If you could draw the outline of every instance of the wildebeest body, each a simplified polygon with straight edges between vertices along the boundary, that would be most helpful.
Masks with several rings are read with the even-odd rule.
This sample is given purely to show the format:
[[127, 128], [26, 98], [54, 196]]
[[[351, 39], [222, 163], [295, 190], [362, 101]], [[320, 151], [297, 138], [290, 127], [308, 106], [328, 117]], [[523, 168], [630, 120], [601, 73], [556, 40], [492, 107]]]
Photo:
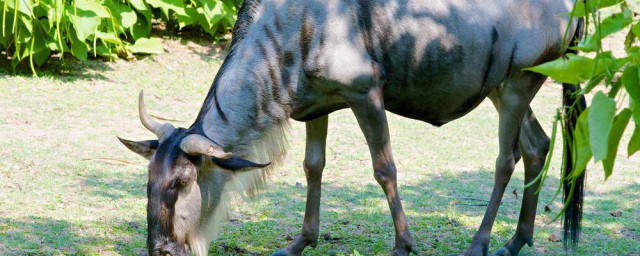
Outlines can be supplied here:
[[268, 72], [254, 72], [258, 74], [270, 74], [271, 78], [261, 78], [256, 82], [282, 87], [272, 89], [292, 100], [291, 116], [298, 120], [309, 120], [347, 106], [345, 99], [349, 94], [361, 92], [358, 84], [368, 85], [372, 79], [384, 79], [384, 93], [386, 109], [397, 114], [439, 125], [464, 115], [483, 100], [487, 94], [504, 80], [511, 68], [521, 69], [561, 55], [562, 35], [569, 19], [560, 14], [568, 11], [566, 3], [551, 5], [543, 1], [524, 2], [517, 1], [304, 1], [295, 3], [288, 1], [262, 1], [254, 18], [256, 22], [247, 28], [247, 38], [236, 47], [243, 48], [244, 62], [253, 63], [269, 62], [255, 67], [268, 68]]
[[[302, 231], [280, 254], [300, 254], [305, 247], [316, 242], [318, 237], [321, 176], [324, 169], [328, 114], [341, 108], [351, 108], [367, 140], [373, 162], [374, 176], [387, 196], [396, 233], [394, 253], [403, 255], [415, 250], [397, 189], [395, 164], [392, 155], [385, 110], [440, 126], [466, 114], [487, 97], [491, 99], [499, 114], [499, 154], [496, 160], [495, 186], [482, 223], [467, 252], [472, 255], [487, 253], [490, 233], [504, 190], [521, 155], [525, 165], [525, 182], [531, 182], [541, 170], [550, 142], [529, 107], [529, 103], [546, 78], [521, 69], [561, 56], [571, 1], [541, 0], [520, 1], [510, 0], [452, 0], [448, 1], [404, 0], [308, 0], [246, 0], [240, 11], [229, 53], [218, 73], [196, 120], [188, 130], [155, 123], [146, 113], [140, 97], [140, 115], [144, 126], [158, 135], [161, 149], [151, 158], [149, 186], [196, 180], [193, 173], [184, 170], [197, 169], [197, 182], [181, 185], [179, 194], [166, 187], [166, 192], [148, 190], [149, 208], [149, 237], [148, 243], [150, 254], [181, 254], [190, 251], [204, 255], [211, 236], [202, 235], [215, 224], [210, 220], [221, 218], [226, 187], [236, 174], [229, 172], [244, 168], [260, 168], [264, 166], [242, 159], [247, 158], [257, 162], [278, 162], [284, 153], [283, 132], [289, 118], [306, 122], [307, 138], [304, 166], [308, 187], [307, 203]], [[537, 195], [531, 187], [523, 193], [523, 204], [516, 234], [498, 253], [516, 255], [524, 244], [532, 244]], [[148, 157], [155, 144], [123, 141], [131, 149]], [[172, 205], [157, 199], [172, 195]], [[576, 27], [573, 23], [567, 35], [574, 35]], [[255, 179], [248, 189], [263, 180]]]

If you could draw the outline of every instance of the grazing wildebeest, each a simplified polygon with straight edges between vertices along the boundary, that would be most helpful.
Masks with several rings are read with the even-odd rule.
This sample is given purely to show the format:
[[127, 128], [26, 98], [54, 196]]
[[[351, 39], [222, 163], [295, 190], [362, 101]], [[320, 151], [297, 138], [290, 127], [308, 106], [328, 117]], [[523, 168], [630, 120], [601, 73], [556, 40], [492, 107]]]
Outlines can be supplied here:
[[[490, 233], [506, 186], [518, 160], [522, 157], [525, 168], [525, 182], [530, 182], [541, 172], [550, 141], [528, 105], [547, 77], [523, 69], [561, 56], [565, 44], [578, 34], [578, 22], [566, 15], [572, 8], [571, 0], [434, 0], [246, 0], [240, 10], [229, 53], [217, 75], [195, 122], [187, 129], [157, 123], [146, 113], [141, 92], [139, 103], [140, 118], [145, 127], [157, 135], [158, 140], [136, 142], [121, 140], [132, 150], [150, 159], [147, 193], [148, 248], [150, 255], [206, 254], [216, 221], [224, 217], [226, 193], [235, 179], [247, 191], [262, 183], [265, 169], [272, 168], [284, 154], [284, 134], [289, 118], [306, 122], [306, 149], [303, 167], [309, 184], [302, 233], [277, 255], [300, 255], [306, 246], [315, 244], [318, 238], [321, 179], [324, 165], [328, 115], [335, 110], [351, 108], [366, 138], [372, 159], [375, 178], [386, 195], [395, 227], [395, 255], [405, 255], [416, 250], [400, 199], [385, 110], [439, 126], [465, 115], [488, 96], [499, 113], [499, 153], [496, 160], [495, 185], [483, 220], [466, 253], [471, 256], [488, 254]], [[496, 254], [516, 255], [525, 244], [532, 245], [535, 215], [538, 196], [532, 187], [525, 189], [520, 216], [515, 234]], [[577, 242], [582, 193], [579, 188], [565, 221], [566, 232]], [[574, 100], [575, 85], [564, 85], [565, 101]], [[563, 36], [568, 30], [569, 40]]]

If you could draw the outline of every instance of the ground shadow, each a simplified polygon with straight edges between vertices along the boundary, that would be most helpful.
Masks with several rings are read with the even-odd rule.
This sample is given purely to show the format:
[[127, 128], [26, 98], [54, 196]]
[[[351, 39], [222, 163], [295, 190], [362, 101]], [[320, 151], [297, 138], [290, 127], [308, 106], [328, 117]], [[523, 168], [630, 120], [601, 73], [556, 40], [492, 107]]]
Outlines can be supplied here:
[[[492, 170], [479, 170], [441, 175], [430, 177], [411, 185], [399, 185], [399, 189], [411, 229], [421, 254], [437, 255], [462, 253], [471, 241], [479, 222], [467, 220], [471, 218], [478, 219], [484, 214], [490, 193], [483, 192], [493, 186]], [[306, 249], [306, 253], [322, 255], [351, 254], [356, 250], [364, 255], [386, 254], [392, 249], [394, 241], [394, 231], [389, 211], [381, 188], [375, 184], [361, 186], [346, 184], [324, 182], [323, 187], [323, 197], [321, 209], [321, 233], [317, 249]], [[260, 217], [238, 215], [223, 230], [223, 235], [213, 243], [209, 253], [215, 255], [237, 254], [262, 255], [274, 252], [283, 247], [298, 234], [301, 227], [305, 202], [306, 186], [299, 184], [272, 184], [270, 189], [258, 197], [255, 211], [262, 211]], [[499, 248], [513, 235], [522, 198], [511, 193], [514, 189], [521, 195], [523, 180], [514, 176], [508, 188], [500, 209], [497, 221], [499, 228], [494, 228], [492, 239], [492, 250]], [[545, 203], [552, 197], [553, 187], [547, 192], [543, 192], [538, 208], [538, 215], [550, 215], [554, 213], [544, 212]], [[550, 177], [547, 184], [557, 184], [558, 180]], [[557, 250], [562, 250], [560, 243]], [[241, 213], [246, 210], [238, 209]]]
[[104, 248], [115, 247], [116, 251], [126, 255], [139, 254], [143, 250], [127, 249], [121, 245], [130, 245], [135, 238], [141, 235], [144, 230], [139, 224], [130, 222], [122, 223], [114, 223], [109, 229], [108, 233], [101, 234], [89, 233], [85, 224], [76, 224], [61, 220], [56, 219], [31, 216], [27, 216], [18, 219], [6, 218], [0, 218], [0, 236], [3, 238], [0, 241], [0, 254], [7, 255], [84, 255], [100, 253], [100, 248]]

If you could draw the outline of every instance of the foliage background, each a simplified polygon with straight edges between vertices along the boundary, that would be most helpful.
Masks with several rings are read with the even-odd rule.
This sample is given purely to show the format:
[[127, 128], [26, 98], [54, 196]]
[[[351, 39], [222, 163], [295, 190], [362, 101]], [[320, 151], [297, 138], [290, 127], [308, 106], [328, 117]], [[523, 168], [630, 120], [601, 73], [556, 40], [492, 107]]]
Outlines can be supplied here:
[[[577, 120], [574, 139], [568, 143], [573, 149], [572, 155], [563, 157], [563, 161], [573, 161], [573, 170], [563, 170], [569, 181], [580, 176], [589, 162], [602, 163], [605, 179], [612, 175], [620, 146], [628, 158], [640, 150], [640, 47], [637, 42], [640, 35], [640, 20], [638, 16], [640, 9], [640, 1], [634, 0], [577, 0], [574, 9], [570, 15], [584, 19], [586, 26], [585, 35], [573, 49], [578, 50], [582, 55], [569, 54], [565, 57], [528, 69], [546, 75], [557, 81], [575, 84], [584, 83], [584, 88], [577, 93], [584, 95], [592, 95], [590, 102]], [[629, 141], [621, 145], [621, 139], [627, 127], [633, 132]], [[623, 35], [615, 40], [605, 40], [616, 35]], [[574, 104], [571, 108], [576, 108], [578, 104]], [[622, 49], [616, 52], [611, 49]], [[555, 122], [561, 121], [559, 116]], [[563, 133], [568, 133], [563, 127]]]
[[74, 57], [84, 61], [89, 57], [100, 56], [111, 60], [120, 57], [133, 58], [132, 54], [150, 54], [163, 52], [159, 39], [151, 36], [152, 25], [162, 23], [177, 29], [189, 28], [202, 30], [214, 36], [227, 32], [233, 26], [241, 0], [0, 0], [1, 11], [0, 16], [1, 23], [0, 44], [3, 47], [14, 68], [21, 62], [28, 61], [33, 73], [36, 74], [36, 67], [41, 65], [53, 54], [61, 58], [70, 52]]

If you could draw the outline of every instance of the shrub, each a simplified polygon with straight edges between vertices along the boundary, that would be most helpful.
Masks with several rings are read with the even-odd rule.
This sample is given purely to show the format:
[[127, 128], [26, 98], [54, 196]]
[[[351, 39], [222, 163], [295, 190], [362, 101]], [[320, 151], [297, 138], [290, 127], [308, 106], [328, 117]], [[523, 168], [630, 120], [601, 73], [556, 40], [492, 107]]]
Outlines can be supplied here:
[[1, 9], [0, 16], [1, 24], [0, 45], [5, 48], [14, 69], [18, 63], [28, 60], [34, 75], [36, 67], [42, 65], [52, 53], [58, 53], [62, 56], [69, 52], [75, 57], [85, 62], [89, 56], [100, 56], [110, 59], [141, 53], [146, 54], [162, 53], [163, 49], [158, 38], [149, 37], [153, 21], [173, 22], [178, 24], [180, 29], [187, 26], [198, 27], [212, 35], [227, 31], [234, 23], [240, 0], [72, 0], [0, 0]]

